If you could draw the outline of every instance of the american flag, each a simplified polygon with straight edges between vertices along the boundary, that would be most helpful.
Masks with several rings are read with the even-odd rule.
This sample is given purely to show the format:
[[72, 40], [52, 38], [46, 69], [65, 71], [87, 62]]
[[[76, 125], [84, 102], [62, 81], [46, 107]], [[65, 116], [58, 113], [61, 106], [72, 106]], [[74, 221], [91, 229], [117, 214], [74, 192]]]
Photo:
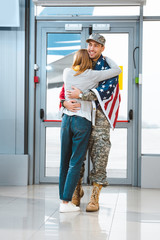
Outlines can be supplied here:
[[[98, 87], [96, 89], [92, 89], [92, 90], [96, 95], [98, 100], [96, 104], [101, 106], [102, 109], [110, 124], [112, 128], [116, 128], [115, 127], [117, 121], [119, 110], [121, 99], [120, 93], [119, 90], [118, 76], [117, 76], [110, 79], [100, 82]], [[105, 70], [110, 68], [105, 58], [101, 55], [101, 56], [98, 60], [94, 69], [97, 70]]]

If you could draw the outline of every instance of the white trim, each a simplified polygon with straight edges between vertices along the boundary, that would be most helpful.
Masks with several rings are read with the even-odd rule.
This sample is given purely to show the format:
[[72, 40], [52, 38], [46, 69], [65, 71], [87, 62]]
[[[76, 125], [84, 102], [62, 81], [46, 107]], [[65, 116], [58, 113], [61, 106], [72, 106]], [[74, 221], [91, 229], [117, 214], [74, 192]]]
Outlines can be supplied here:
[[139, 84], [142, 84], [142, 74], [139, 74]]
[[135, 6], [146, 5], [146, 0], [80, 0], [82, 1], [76, 0], [60, 0], [62, 1], [54, 0], [33, 0], [33, 1], [35, 5], [44, 6], [79, 6]]

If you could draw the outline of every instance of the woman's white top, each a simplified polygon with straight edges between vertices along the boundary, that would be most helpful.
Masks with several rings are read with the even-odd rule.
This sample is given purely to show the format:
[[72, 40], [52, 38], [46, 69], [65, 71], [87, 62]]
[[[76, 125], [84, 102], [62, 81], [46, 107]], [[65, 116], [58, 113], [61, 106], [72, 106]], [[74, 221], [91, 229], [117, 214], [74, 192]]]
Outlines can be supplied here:
[[[107, 70], [94, 70], [88, 69], [84, 72], [79, 75], [75, 76], [74, 76], [76, 72], [73, 69], [69, 68], [65, 68], [63, 74], [63, 78], [65, 89], [65, 99], [68, 100], [66, 92], [68, 90], [72, 90], [72, 86], [73, 86], [79, 89], [83, 92], [89, 89], [92, 89], [97, 87], [99, 82], [104, 80], [109, 79], [118, 75], [121, 73], [121, 69], [119, 68], [117, 64], [107, 57], [106, 58], [107, 62], [111, 68]], [[68, 115], [71, 116], [75, 115], [83, 117], [90, 121], [91, 121], [91, 117], [92, 103], [91, 101], [83, 101], [80, 99], [76, 99], [77, 102], [80, 102], [81, 106], [80, 110], [76, 112], [72, 112], [68, 110], [65, 107], [62, 112]]]

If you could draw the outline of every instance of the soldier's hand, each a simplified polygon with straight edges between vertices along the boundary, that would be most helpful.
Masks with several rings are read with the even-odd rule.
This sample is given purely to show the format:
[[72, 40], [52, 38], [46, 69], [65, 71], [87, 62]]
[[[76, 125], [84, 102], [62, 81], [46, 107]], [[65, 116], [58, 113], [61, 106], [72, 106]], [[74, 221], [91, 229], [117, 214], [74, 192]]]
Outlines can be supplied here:
[[75, 100], [70, 100], [68, 101], [64, 101], [63, 106], [70, 111], [74, 112], [78, 112], [76, 111], [80, 110], [81, 104], [79, 103]]
[[73, 90], [67, 90], [67, 97], [71, 99], [75, 98], [79, 98], [79, 94], [83, 92], [77, 88], [73, 86], [72, 87]]

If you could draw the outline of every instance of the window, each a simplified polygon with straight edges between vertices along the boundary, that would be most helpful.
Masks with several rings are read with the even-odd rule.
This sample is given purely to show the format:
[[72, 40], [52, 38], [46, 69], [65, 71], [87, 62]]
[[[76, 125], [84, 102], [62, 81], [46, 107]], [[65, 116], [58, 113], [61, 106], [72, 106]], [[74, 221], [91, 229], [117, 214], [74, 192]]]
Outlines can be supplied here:
[[140, 13], [139, 7], [137, 6], [127, 7], [123, 6], [119, 7], [109, 7], [111, 6], [106, 7], [102, 6], [104, 7], [44, 7], [38, 6], [36, 9], [36, 15], [39, 16], [64, 16], [64, 15], [69, 17], [76, 16], [118, 16], [122, 16], [139, 15]]
[[146, 2], [146, 6], [144, 6], [144, 16], [160, 16], [160, 1], [158, 0], [147, 0]]
[[160, 50], [160, 44], [159, 46], [160, 38], [160, 21], [155, 21], [151, 22], [148, 21], [144, 22], [143, 41], [143, 73], [142, 96], [142, 154], [160, 154], [160, 148], [159, 144], [160, 140], [160, 104], [159, 106], [160, 100], [160, 79], [159, 68], [160, 60], [159, 62]]

